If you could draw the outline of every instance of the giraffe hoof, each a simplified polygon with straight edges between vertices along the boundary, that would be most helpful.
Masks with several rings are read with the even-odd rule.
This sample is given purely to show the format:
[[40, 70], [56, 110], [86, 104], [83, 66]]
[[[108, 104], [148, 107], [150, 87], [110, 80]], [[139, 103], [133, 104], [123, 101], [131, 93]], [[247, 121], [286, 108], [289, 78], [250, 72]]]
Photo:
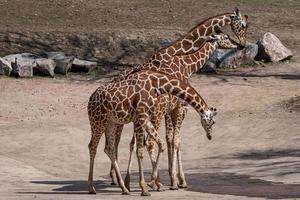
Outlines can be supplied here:
[[171, 185], [170, 190], [178, 190], [178, 186], [172, 186]]
[[118, 185], [114, 182], [111, 182], [110, 186], [111, 185]]
[[122, 195], [130, 195], [130, 192], [128, 191], [124, 191], [123, 190]]
[[179, 184], [178, 187], [181, 188], [187, 188], [187, 184]]
[[151, 194], [147, 191], [142, 191], [141, 196], [151, 196]]
[[155, 181], [152, 181], [146, 184], [153, 190], [156, 190], [157, 189], [156, 186]]
[[166, 190], [165, 189], [162, 185], [161, 187], [158, 187], [157, 190], [158, 192], [162, 192]]
[[89, 190], [88, 194], [96, 194], [96, 191], [94, 187], [93, 187], [90, 189]]

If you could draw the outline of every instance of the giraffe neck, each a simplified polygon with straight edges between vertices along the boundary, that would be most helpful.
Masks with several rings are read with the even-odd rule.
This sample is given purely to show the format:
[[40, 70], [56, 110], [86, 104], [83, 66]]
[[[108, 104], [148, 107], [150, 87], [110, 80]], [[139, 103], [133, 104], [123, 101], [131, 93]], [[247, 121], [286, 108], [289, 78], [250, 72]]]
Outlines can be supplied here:
[[179, 71], [185, 72], [184, 73], [185, 78], [186, 77], [190, 77], [192, 74], [201, 69], [212, 55], [217, 48], [217, 46], [218, 46], [216, 42], [212, 42], [208, 41], [209, 42], [205, 42], [199, 50], [194, 53], [186, 55], [178, 56], [180, 63], [180, 65], [179, 66], [185, 68]]
[[199, 49], [200, 45], [205, 41], [205, 36], [206, 36], [226, 25], [229, 25], [231, 22], [230, 16], [234, 13], [226, 13], [224, 14], [218, 15], [207, 19], [202, 22], [189, 31], [186, 35], [179, 39], [169, 46], [161, 49], [155, 54], [153, 56], [150, 61], [154, 61], [158, 63], [161, 61], [165, 61], [169, 60], [172, 56], [177, 55], [190, 53], [195, 51]]
[[[151, 85], [157, 89], [157, 91], [156, 89], [158, 95], [166, 94], [167, 93], [176, 96], [194, 108], [200, 115], [201, 117], [204, 113], [204, 111], [208, 110], [208, 107], [205, 101], [195, 89], [186, 82], [188, 81], [182, 81], [166, 74], [162, 73], [157, 74], [161, 76], [151, 76]], [[161, 74], [165, 74], [162, 77]]]

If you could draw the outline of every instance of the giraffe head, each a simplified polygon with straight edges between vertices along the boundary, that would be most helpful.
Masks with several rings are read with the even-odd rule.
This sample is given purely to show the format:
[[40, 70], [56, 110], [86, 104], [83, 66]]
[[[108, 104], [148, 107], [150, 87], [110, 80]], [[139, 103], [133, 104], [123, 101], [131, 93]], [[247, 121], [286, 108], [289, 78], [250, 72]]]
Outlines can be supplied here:
[[234, 12], [230, 17], [230, 22], [231, 28], [234, 33], [237, 37], [239, 39], [241, 46], [245, 46], [246, 44], [246, 34], [248, 26], [247, 23], [248, 16], [246, 15], [242, 16], [239, 10], [236, 8]]
[[208, 39], [209, 41], [214, 42], [217, 44], [217, 48], [223, 49], [238, 48], [240, 45], [229, 37], [228, 35], [221, 33], [215, 35], [213, 34], [208, 37]]
[[211, 108], [209, 109], [204, 111], [204, 112], [201, 116], [201, 122], [202, 126], [206, 132], [206, 135], [209, 140], [213, 139], [212, 138], [211, 134], [212, 130], [212, 127], [214, 123], [215, 125], [215, 121], [214, 117], [217, 115], [217, 111], [216, 108]]

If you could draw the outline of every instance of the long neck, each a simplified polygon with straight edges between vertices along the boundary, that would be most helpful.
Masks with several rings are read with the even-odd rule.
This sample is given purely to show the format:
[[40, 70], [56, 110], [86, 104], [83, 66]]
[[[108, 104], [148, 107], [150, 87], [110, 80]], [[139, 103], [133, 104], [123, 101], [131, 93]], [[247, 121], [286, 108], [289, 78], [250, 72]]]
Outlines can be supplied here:
[[158, 96], [159, 95], [167, 93], [176, 96], [194, 108], [200, 115], [201, 116], [208, 107], [205, 101], [204, 100], [196, 90], [186, 82], [185, 81], [181, 81], [177, 79], [172, 77], [172, 76], [165, 75], [160, 77], [156, 76], [156, 77], [152, 79], [152, 81], [151, 85], [157, 89]]
[[217, 47], [217, 43], [215, 42], [208, 41], [204, 43], [201, 48], [194, 53], [180, 56], [178, 56], [180, 63], [179, 67], [183, 67], [185, 68], [181, 70], [179, 70], [184, 72], [184, 76], [186, 77], [190, 77], [192, 74], [201, 69], [212, 55], [216, 49]]
[[175, 55], [191, 53], [197, 50], [204, 41], [206, 36], [226, 25], [229, 25], [231, 21], [229, 16], [233, 14], [234, 13], [226, 13], [224, 14], [218, 15], [203, 21], [192, 29], [185, 35], [169, 46], [161, 49], [152, 57], [152, 60], [163, 60], [161, 59], [167, 60], [171, 58], [171, 57]]

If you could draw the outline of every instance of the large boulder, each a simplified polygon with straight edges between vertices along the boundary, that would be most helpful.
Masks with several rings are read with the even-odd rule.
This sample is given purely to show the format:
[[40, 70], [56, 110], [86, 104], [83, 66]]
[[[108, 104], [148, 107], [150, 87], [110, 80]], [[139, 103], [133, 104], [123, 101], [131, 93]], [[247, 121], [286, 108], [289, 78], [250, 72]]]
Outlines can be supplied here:
[[33, 69], [33, 73], [36, 74], [48, 76], [54, 77], [54, 71], [56, 66], [56, 62], [52, 59], [42, 58], [37, 58], [36, 60], [35, 58], [36, 64], [36, 65]]
[[254, 58], [257, 56], [258, 50], [258, 45], [253, 43], [247, 43], [245, 47], [242, 49], [217, 49], [205, 65], [201, 71], [208, 72], [212, 72], [214, 68], [233, 68], [240, 67], [244, 65], [251, 64], [254, 62]]
[[71, 71], [76, 72], [88, 72], [96, 67], [97, 67], [97, 62], [88, 61], [84, 60], [82, 60], [75, 58], [73, 61], [71, 69]]
[[11, 63], [10, 63], [6, 60], [2, 58], [0, 58], [0, 75], [3, 75], [10, 76], [12, 70]]
[[62, 52], [46, 52], [47, 56], [49, 59], [53, 59], [55, 61], [56, 65], [54, 72], [58, 74], [61, 74], [66, 75], [71, 68], [74, 58], [73, 56], [67, 56]]
[[36, 65], [35, 57], [36, 59], [38, 56], [28, 53], [20, 53], [22, 54], [17, 54], [9, 55], [2, 58], [11, 64], [12, 70], [11, 75], [18, 77], [32, 77], [33, 75], [33, 69]]
[[268, 32], [264, 34], [262, 39], [257, 42], [259, 43], [257, 43], [259, 47], [258, 59], [262, 59], [266, 61], [270, 61], [275, 62], [281, 61], [289, 58], [293, 56], [292, 52], [282, 44], [282, 42], [273, 34], [269, 32]]

